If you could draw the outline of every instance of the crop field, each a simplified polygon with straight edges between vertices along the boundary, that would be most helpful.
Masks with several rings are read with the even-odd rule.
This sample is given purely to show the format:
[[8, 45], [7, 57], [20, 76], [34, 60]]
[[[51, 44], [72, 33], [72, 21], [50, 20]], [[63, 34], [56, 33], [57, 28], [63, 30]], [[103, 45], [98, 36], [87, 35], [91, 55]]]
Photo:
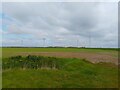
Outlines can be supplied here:
[[117, 88], [118, 86], [118, 50], [116, 49], [96, 49], [90, 48], [92, 49], [84, 48], [2, 48], [2, 87], [5, 88]]

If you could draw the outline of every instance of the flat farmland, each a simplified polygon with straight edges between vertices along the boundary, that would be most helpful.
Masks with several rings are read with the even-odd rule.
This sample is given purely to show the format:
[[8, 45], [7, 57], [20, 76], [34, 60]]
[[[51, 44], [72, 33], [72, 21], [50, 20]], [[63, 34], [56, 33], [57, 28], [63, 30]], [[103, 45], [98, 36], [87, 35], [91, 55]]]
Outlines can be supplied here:
[[104, 62], [108, 62], [116, 64], [118, 64], [118, 50], [116, 49], [91, 49], [75, 48], [3, 48], [2, 51], [2, 57], [5, 58], [3, 57], [8, 57], [18, 55], [36, 55], [49, 56], [56, 57], [71, 58], [76, 58], [85, 59], [93, 63]]
[[[118, 50], [116, 49], [95, 49], [89, 48], [91, 49], [83, 48], [2, 48], [2, 53], [3, 73], [3, 88], [117, 88], [118, 86]], [[29, 60], [34, 60], [32, 61]], [[43, 60], [42, 62], [40, 61]]]

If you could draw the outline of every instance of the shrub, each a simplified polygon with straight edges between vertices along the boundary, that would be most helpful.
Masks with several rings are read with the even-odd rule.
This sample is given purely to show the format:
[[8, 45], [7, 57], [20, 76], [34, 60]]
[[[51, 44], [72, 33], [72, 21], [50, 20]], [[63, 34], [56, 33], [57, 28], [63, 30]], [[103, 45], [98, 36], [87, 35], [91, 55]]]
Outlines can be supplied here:
[[52, 57], [46, 57], [31, 55], [29, 55], [25, 57], [20, 56], [10, 57], [8, 61], [7, 59], [7, 62], [4, 62], [3, 65], [3, 69], [15, 68], [19, 68], [26, 69], [24, 68], [37, 69], [45, 68], [54, 69], [59, 69], [60, 67], [60, 66], [56, 58]]
[[19, 60], [23, 57], [21, 56], [13, 56], [15, 57], [10, 57], [10, 59], [15, 60]]

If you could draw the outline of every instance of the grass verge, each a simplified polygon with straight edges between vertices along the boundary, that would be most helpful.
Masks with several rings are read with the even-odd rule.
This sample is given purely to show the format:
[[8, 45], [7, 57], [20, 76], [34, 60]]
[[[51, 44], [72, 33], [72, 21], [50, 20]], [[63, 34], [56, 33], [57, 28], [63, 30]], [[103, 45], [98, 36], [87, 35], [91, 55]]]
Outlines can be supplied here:
[[[113, 64], [108, 63], [104, 63], [94, 64], [89, 62], [85, 60], [73, 58], [72, 59], [68, 58], [60, 58], [36, 56], [28, 56], [24, 57], [20, 56], [14, 56], [16, 57], [3, 58], [3, 88], [117, 88], [118, 86], [118, 67]], [[38, 62], [42, 60], [43, 60], [43, 68], [45, 64], [45, 67], [51, 68], [51, 69], [42, 68], [35, 68], [38, 63], [42, 66], [40, 62]], [[51, 67], [52, 64], [54, 68], [54, 64], [59, 66], [59, 68], [55, 69], [53, 69]], [[22, 68], [25, 63], [29, 66], [25, 66], [26, 70]], [[24, 63], [21, 63], [20, 60], [23, 60]], [[30, 67], [32, 64], [34, 67]], [[50, 60], [51, 62], [51, 63], [49, 62]], [[32, 60], [34, 61], [31, 61]], [[21, 65], [18, 65], [19, 64]]]

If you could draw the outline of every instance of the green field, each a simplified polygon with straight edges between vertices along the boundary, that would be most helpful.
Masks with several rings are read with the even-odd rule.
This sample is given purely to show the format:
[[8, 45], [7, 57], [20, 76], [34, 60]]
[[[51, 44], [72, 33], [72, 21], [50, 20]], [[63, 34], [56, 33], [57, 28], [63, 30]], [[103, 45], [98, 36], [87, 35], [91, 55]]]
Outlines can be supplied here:
[[22, 52], [88, 52], [92, 53], [93, 51], [93, 53], [108, 52], [114, 53], [118, 52], [118, 49], [101, 49], [93, 48], [95, 49], [88, 48], [90, 49], [86, 48], [2, 48], [2, 55], [3, 53], [2, 57], [7, 57], [17, 55]]
[[[2, 76], [3, 81], [2, 82], [3, 88], [117, 88], [118, 86], [118, 70], [117, 65], [110, 63], [100, 63], [94, 64], [85, 60], [76, 58], [62, 58], [46, 57], [42, 57], [39, 59], [34, 59], [37, 60], [43, 60], [44, 63], [46, 63], [48, 64], [42, 64], [45, 65], [45, 68], [34, 68], [38, 63], [36, 60], [33, 64], [33, 62], [29, 62], [29, 60], [24, 56], [22, 56], [17, 63], [10, 61], [13, 55], [14, 57], [18, 55], [22, 52], [67, 52], [84, 52], [95, 53], [108, 52], [115, 53], [118, 51], [115, 49], [94, 49], [74, 48], [2, 48], [2, 53], [3, 59], [2, 57], [3, 68], [3, 72], [2, 70], [3, 78]], [[48, 65], [55, 65], [53, 64], [56, 63], [59, 67], [60, 68], [54, 68]], [[19, 64], [20, 59], [23, 63]], [[25, 65], [23, 69], [23, 66], [26, 62], [26, 67]], [[50, 61], [54, 63], [50, 63], [49, 64]], [[27, 60], [27, 62], [24, 61]], [[42, 63], [38, 64], [41, 65], [41, 64]], [[35, 66], [30, 66], [33, 65]]]

